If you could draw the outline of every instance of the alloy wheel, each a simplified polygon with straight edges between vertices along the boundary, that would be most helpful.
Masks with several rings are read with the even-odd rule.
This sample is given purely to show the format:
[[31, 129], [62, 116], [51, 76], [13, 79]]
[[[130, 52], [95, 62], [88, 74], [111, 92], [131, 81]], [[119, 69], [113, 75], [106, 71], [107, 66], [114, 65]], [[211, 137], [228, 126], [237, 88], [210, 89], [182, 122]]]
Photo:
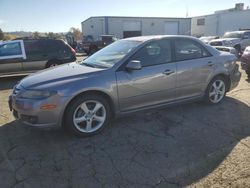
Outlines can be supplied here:
[[215, 104], [220, 102], [223, 98], [225, 94], [226, 90], [225, 84], [223, 80], [215, 80], [211, 86], [209, 92], [209, 100], [213, 103]]
[[88, 100], [90, 101], [86, 101], [79, 105], [74, 112], [73, 117], [73, 122], [76, 128], [80, 131], [85, 133], [89, 133], [94, 132], [101, 128], [104, 123], [106, 119], [106, 110], [103, 104], [98, 101], [92, 100]]

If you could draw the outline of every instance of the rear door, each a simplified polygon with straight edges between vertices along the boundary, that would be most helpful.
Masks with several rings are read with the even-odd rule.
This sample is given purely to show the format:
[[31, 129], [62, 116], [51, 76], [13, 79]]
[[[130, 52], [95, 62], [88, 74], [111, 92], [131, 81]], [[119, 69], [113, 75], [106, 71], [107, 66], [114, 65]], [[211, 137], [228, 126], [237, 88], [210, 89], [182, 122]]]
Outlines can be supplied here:
[[26, 56], [23, 41], [21, 40], [13, 40], [15, 41], [11, 41], [0, 43], [0, 75], [10, 74], [15, 73], [20, 73], [22, 70], [22, 60], [23, 62], [26, 58]]
[[196, 96], [201, 95], [204, 91], [205, 86], [206, 88], [208, 78], [213, 74], [214, 69], [216, 65], [215, 64], [214, 60], [209, 52], [199, 43], [194, 40], [189, 39], [178, 38], [174, 40], [175, 55], [175, 59], [177, 67], [177, 82], [176, 97], [181, 98], [187, 98]]
[[126, 111], [140, 108], [148, 106], [162, 103], [171, 101], [175, 98], [176, 76], [176, 64], [172, 62], [171, 43], [169, 40], [162, 40], [160, 41], [154, 41], [147, 44], [143, 47], [133, 56], [128, 60], [136, 60], [141, 62], [142, 66], [141, 70], [128, 71], [124, 69], [116, 72], [118, 91], [120, 106], [121, 111]]
[[26, 52], [27, 59], [23, 62], [22, 67], [23, 71], [27, 72], [31, 72], [37, 70], [44, 69], [47, 61], [48, 59], [47, 55], [44, 49], [45, 44], [44, 44], [43, 40], [25, 40], [24, 43], [25, 48]]

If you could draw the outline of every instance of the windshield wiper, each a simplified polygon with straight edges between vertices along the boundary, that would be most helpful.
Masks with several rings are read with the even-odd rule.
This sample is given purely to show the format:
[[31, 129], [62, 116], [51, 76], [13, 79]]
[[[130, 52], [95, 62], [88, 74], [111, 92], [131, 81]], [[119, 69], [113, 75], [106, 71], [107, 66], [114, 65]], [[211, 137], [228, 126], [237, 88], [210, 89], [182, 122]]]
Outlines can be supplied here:
[[95, 68], [108, 68], [108, 67], [96, 64], [90, 63], [82, 63], [82, 65], [83, 65]]
[[86, 66], [95, 68], [95, 65], [88, 63], [83, 63], [81, 64]]

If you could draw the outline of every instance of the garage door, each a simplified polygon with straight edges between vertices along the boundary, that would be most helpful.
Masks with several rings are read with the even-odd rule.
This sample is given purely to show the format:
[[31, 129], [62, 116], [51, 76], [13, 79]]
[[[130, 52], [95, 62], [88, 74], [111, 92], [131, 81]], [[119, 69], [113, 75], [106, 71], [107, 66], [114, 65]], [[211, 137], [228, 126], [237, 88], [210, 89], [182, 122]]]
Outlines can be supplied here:
[[141, 22], [139, 21], [124, 21], [123, 24], [123, 38], [133, 37], [137, 36], [141, 36], [142, 32], [141, 31]]
[[124, 21], [123, 24], [123, 31], [141, 31], [141, 22], [139, 21]]
[[179, 34], [178, 30], [179, 32], [179, 26], [178, 22], [165, 22], [165, 29], [164, 27], [165, 31], [165, 34], [168, 35], [175, 35]]

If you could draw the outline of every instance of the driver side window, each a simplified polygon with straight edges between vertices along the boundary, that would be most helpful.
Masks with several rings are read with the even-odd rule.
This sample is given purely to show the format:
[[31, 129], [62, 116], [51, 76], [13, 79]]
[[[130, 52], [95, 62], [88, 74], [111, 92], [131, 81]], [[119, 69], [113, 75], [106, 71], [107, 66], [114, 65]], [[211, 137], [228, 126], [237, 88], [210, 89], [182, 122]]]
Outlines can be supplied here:
[[143, 68], [144, 67], [156, 65], [167, 63], [171, 62], [171, 46], [170, 41], [166, 40], [161, 40], [159, 41], [153, 41], [147, 44], [138, 51], [131, 59], [132, 60], [136, 60], [141, 62]]

